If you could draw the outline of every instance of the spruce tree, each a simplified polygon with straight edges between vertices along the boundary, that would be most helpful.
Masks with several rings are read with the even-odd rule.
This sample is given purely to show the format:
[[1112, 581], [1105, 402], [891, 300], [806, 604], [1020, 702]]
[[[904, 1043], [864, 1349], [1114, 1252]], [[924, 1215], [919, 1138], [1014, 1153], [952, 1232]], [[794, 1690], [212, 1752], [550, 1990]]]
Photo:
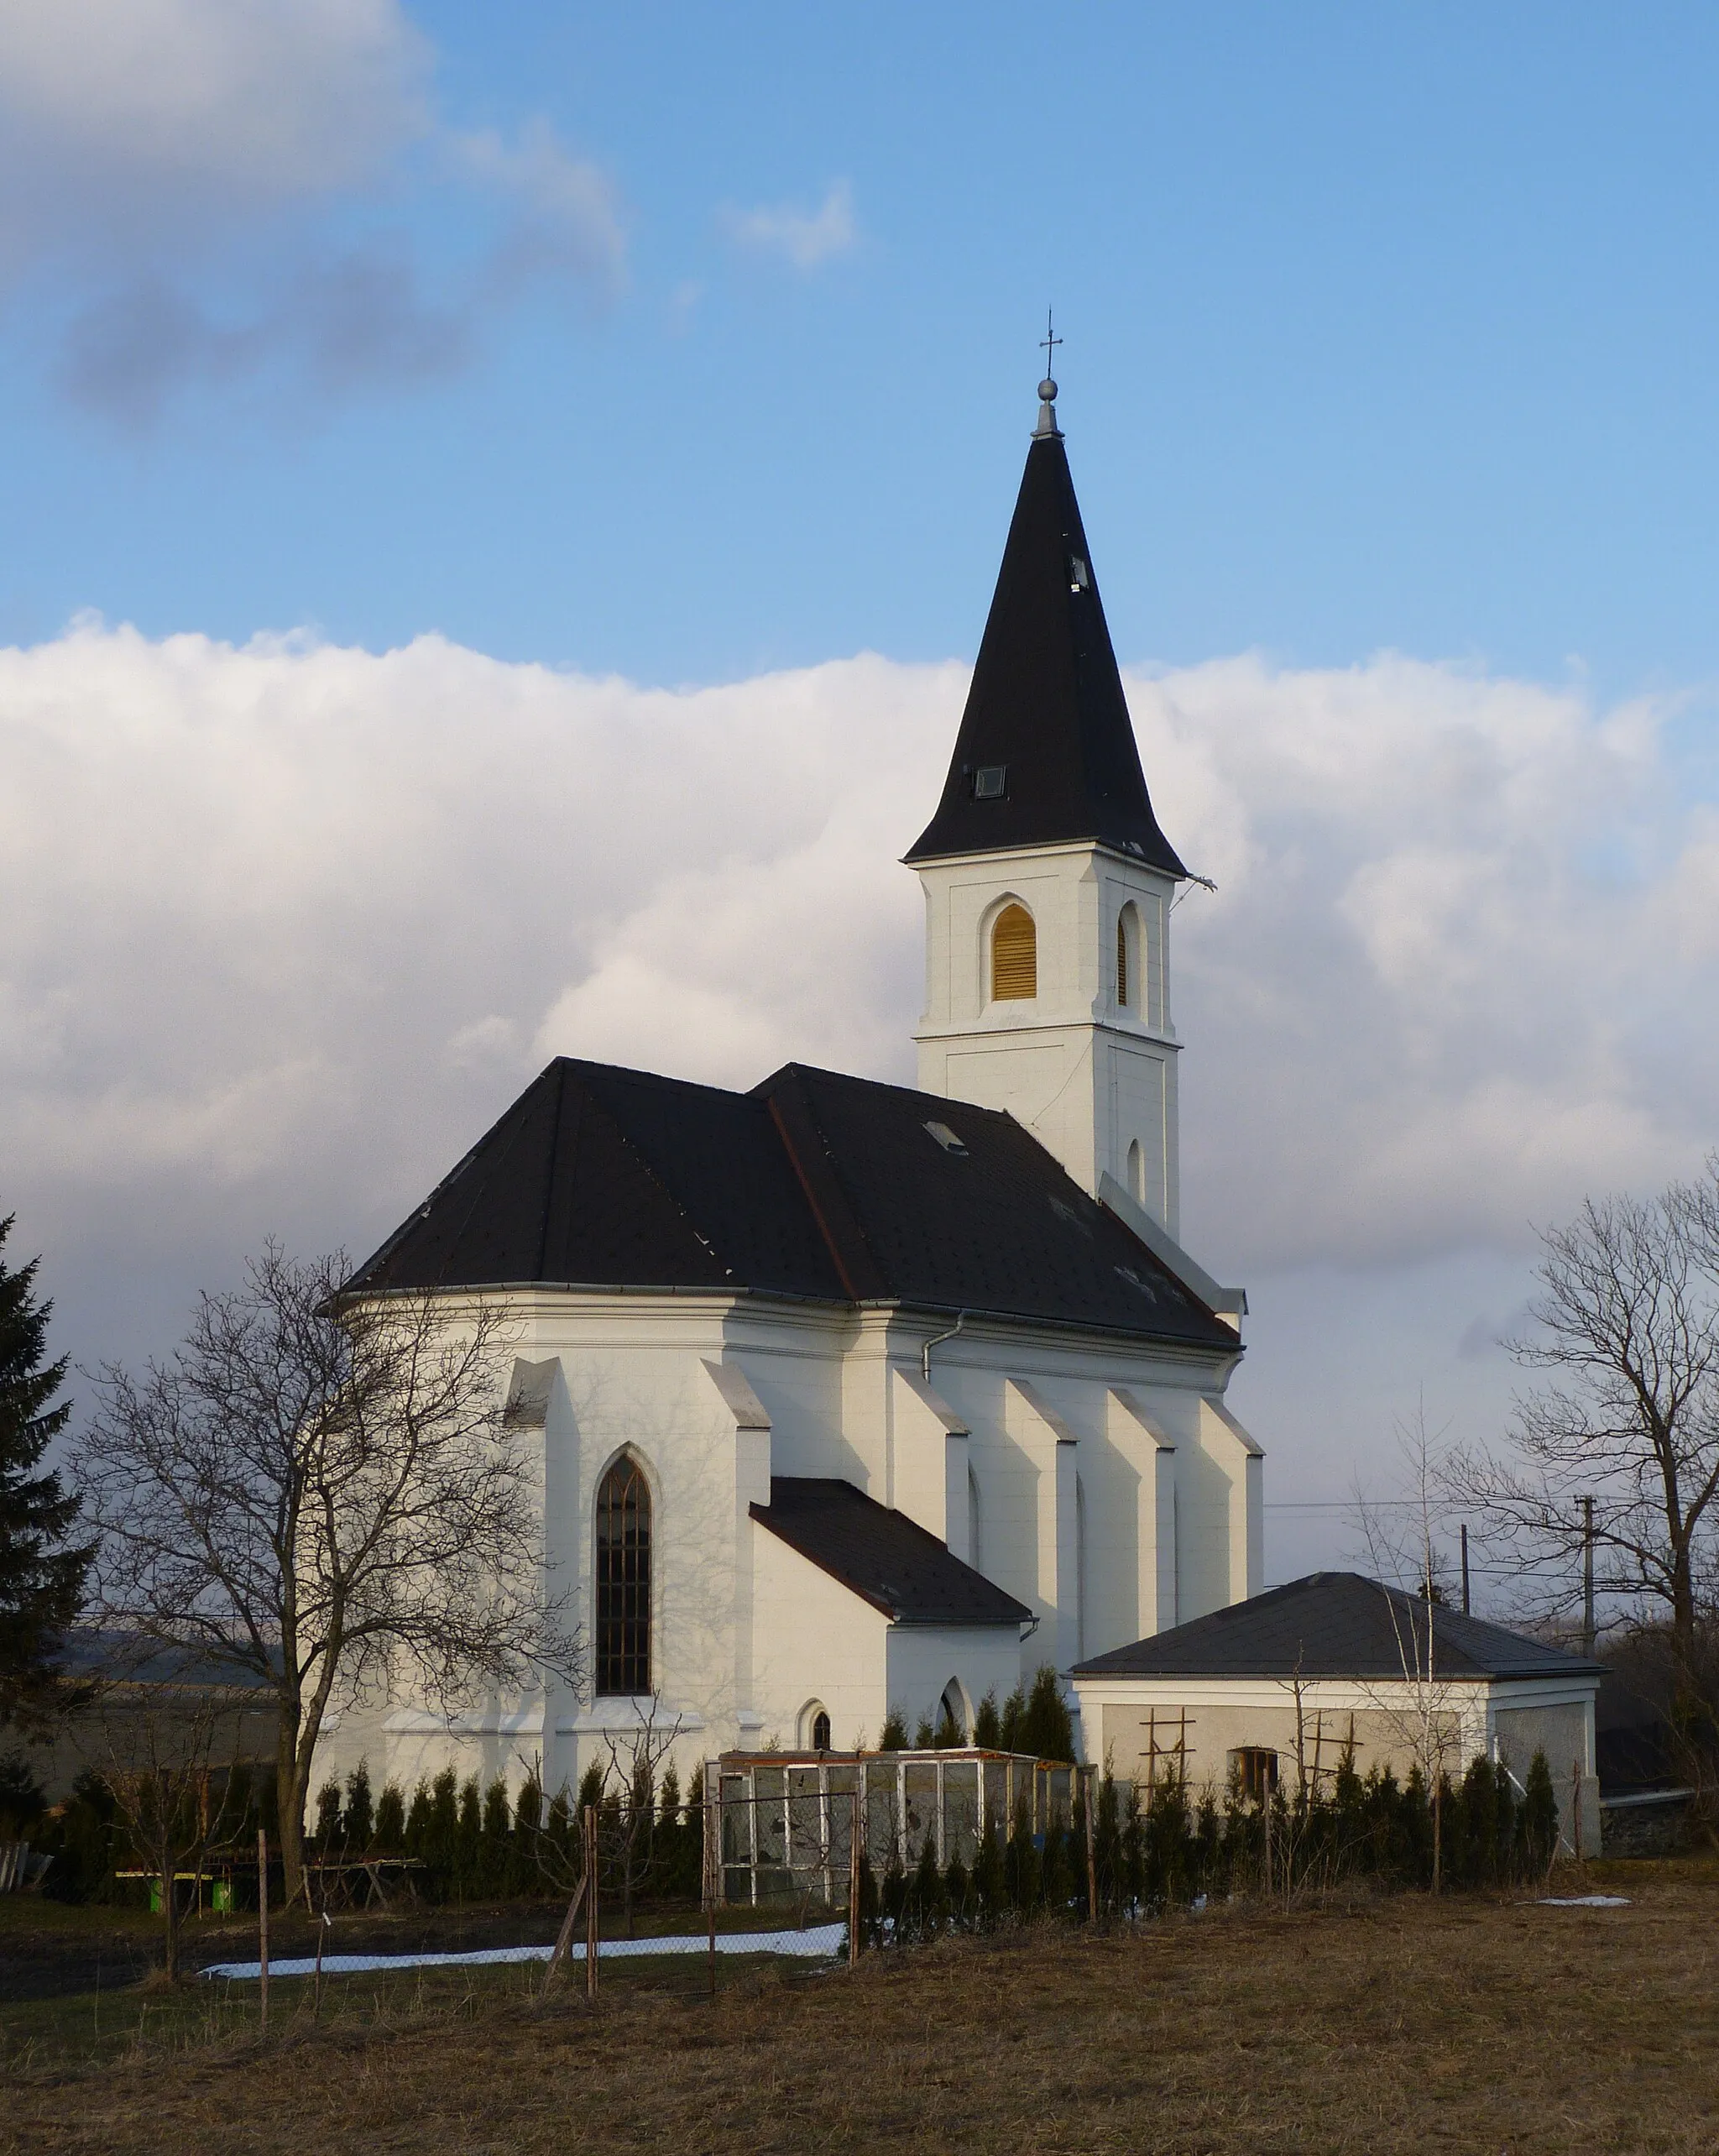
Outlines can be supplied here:
[[13, 1270], [4, 1263], [3, 1247], [14, 1222], [11, 1216], [0, 1222], [0, 1729], [10, 1724], [31, 1735], [45, 1731], [64, 1696], [53, 1661], [56, 1642], [79, 1613], [95, 1545], [69, 1541], [79, 1509], [76, 1494], [65, 1490], [56, 1473], [39, 1467], [44, 1452], [71, 1418], [70, 1401], [55, 1402], [66, 1377], [68, 1358], [44, 1364], [46, 1336], [52, 1304], [35, 1299], [36, 1259]]

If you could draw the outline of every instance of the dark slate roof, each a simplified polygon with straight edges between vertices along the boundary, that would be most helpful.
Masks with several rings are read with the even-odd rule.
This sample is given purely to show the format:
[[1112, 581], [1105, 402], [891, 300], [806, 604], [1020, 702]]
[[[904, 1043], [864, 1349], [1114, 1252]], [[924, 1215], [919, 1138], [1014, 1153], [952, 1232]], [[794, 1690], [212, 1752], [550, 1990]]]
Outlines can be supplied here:
[[[747, 1094], [562, 1058], [551, 1065], [347, 1285], [353, 1290], [516, 1285], [749, 1290], [838, 1303], [886, 1303], [1089, 1327], [1235, 1354], [1238, 1341], [1115, 1217], [1084, 1193], [1040, 1143], [1005, 1112], [792, 1064]], [[965, 1151], [949, 1153], [926, 1129], [933, 1121], [954, 1131]]]
[[[1100, 841], [1178, 878], [1187, 873], [1153, 814], [1060, 433], [1033, 437], [943, 797], [932, 821], [905, 858], [909, 861], [1072, 840]], [[978, 798], [974, 774], [986, 766], [1004, 767], [1006, 791], [1001, 798]]]
[[805, 1557], [899, 1624], [912, 1625], [1016, 1625], [1031, 1619], [1031, 1610], [949, 1552], [945, 1543], [898, 1510], [884, 1507], [845, 1480], [772, 1477], [770, 1506], [751, 1505], [751, 1516]]
[[[254, 1667], [220, 1646], [204, 1643], [161, 1641], [144, 1634], [113, 1631], [80, 1626], [63, 1635], [53, 1660], [60, 1674], [75, 1682], [121, 1685], [158, 1685], [205, 1691], [250, 1691], [265, 1689], [266, 1681]], [[280, 1668], [280, 1650], [270, 1648], [269, 1658], [274, 1668]]]
[[1439, 1606], [1431, 1612], [1432, 1665], [1424, 1667], [1429, 1609], [1424, 1599], [1347, 1572], [1315, 1573], [1084, 1662], [1076, 1676], [1334, 1677], [1400, 1680], [1408, 1671], [1442, 1679], [1597, 1676], [1601, 1666], [1485, 1620]]

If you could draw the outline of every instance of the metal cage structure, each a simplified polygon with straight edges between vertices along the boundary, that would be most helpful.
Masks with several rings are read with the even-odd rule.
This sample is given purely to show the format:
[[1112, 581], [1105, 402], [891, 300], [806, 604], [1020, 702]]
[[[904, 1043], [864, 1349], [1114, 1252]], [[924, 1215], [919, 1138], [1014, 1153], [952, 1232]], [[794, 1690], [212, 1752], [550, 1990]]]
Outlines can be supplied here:
[[705, 1802], [716, 1810], [719, 1862], [711, 1885], [719, 1902], [730, 1905], [810, 1896], [833, 1908], [846, 1908], [857, 1793], [861, 1850], [879, 1874], [894, 1860], [906, 1871], [917, 1865], [928, 1837], [943, 1868], [956, 1857], [970, 1868], [988, 1824], [999, 1842], [1006, 1842], [1019, 1817], [1038, 1841], [1052, 1824], [1065, 1829], [1071, 1822], [1080, 1768], [1028, 1755], [966, 1747], [883, 1753], [727, 1753], [705, 1768]]

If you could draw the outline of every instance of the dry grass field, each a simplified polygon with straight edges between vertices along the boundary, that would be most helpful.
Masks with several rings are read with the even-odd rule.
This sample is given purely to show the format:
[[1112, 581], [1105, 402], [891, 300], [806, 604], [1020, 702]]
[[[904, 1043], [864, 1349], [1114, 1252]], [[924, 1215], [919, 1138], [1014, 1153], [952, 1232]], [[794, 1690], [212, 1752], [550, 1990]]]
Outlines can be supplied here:
[[[277, 1986], [276, 2028], [267, 2044], [202, 2005], [162, 2011], [156, 2034], [82, 2056], [48, 2040], [50, 2002], [0, 2017], [9, 2064], [0, 2148], [28, 2152], [218, 2151], [515, 2152], [871, 2150], [1246, 2152], [1712, 2152], [1719, 2148], [1719, 1869], [1694, 1863], [1601, 1867], [1583, 1886], [1631, 1896], [1627, 1909], [1554, 1908], [1502, 1900], [1391, 1898], [1285, 1913], [1231, 1908], [1105, 1936], [1039, 1930], [872, 1958], [855, 1975], [729, 1965], [713, 2003], [685, 1965], [639, 1967], [588, 2011], [572, 1985], [540, 2008], [516, 1970], [494, 1981], [328, 2000], [313, 2028], [300, 1986]], [[88, 2001], [60, 2001], [54, 2028], [88, 2012]], [[133, 2013], [149, 1994], [112, 1996], [109, 2014]]]

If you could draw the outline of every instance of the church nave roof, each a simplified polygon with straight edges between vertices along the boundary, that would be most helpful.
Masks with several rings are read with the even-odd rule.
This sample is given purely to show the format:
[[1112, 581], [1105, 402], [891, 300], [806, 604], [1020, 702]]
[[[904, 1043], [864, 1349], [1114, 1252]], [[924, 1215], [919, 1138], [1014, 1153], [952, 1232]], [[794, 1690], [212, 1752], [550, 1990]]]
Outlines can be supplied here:
[[1237, 1338], [1115, 1216], [1087, 1195], [1029, 1133], [1006, 1113], [878, 1082], [790, 1064], [746, 1094], [609, 1065], [557, 1058], [347, 1284], [353, 1290], [528, 1285], [747, 1290], [833, 1303], [883, 1303], [1087, 1327], [1234, 1353]]

